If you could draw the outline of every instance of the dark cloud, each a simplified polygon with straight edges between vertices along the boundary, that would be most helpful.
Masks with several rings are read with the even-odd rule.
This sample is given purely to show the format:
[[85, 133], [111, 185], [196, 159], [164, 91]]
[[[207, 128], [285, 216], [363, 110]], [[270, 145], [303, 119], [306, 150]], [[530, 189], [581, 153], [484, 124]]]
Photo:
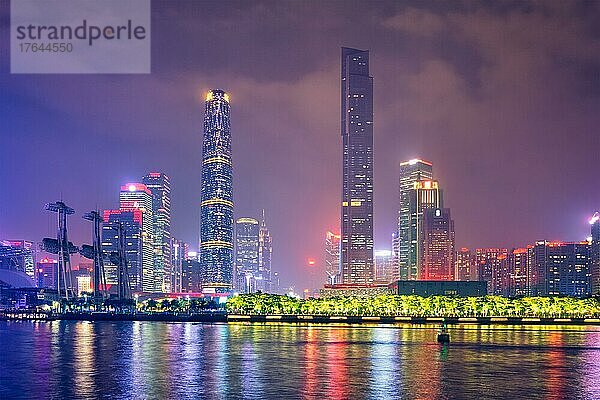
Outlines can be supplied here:
[[[151, 170], [163, 170], [173, 178], [173, 231], [194, 246], [197, 240], [203, 98], [206, 89], [218, 87], [231, 91], [234, 144], [236, 214], [257, 216], [264, 207], [274, 235], [274, 261], [286, 284], [296, 283], [298, 288], [309, 284], [305, 258], [321, 256], [325, 230], [338, 228], [341, 148], [339, 122], [339, 47], [344, 45], [370, 49], [375, 87], [375, 214], [377, 248], [390, 247], [389, 238], [396, 224], [398, 162], [417, 156], [431, 160], [455, 219], [459, 246], [519, 246], [541, 238], [577, 240], [587, 235], [586, 217], [600, 205], [600, 190], [594, 179], [599, 163], [599, 98], [600, 33], [596, 22], [600, 16], [598, 2], [418, 2], [411, 4], [392, 2], [154, 2], [152, 28], [153, 74], [145, 76], [15, 75], [8, 74], [8, 7], [4, 1], [0, 10], [0, 86], [0, 236], [38, 240], [53, 231], [53, 220], [41, 210], [43, 203], [61, 197], [78, 210], [117, 207], [118, 186]], [[89, 226], [74, 218], [72, 233], [78, 241], [87, 240]]]

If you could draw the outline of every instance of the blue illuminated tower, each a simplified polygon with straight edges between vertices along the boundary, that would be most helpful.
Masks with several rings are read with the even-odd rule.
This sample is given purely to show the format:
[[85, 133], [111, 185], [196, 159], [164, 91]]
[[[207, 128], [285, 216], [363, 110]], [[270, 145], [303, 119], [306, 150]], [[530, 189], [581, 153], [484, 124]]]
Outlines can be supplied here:
[[203, 146], [202, 177], [200, 221], [200, 260], [202, 275], [202, 284], [204, 293], [226, 292], [232, 289], [233, 255], [233, 200], [231, 146], [230, 117], [230, 107], [228, 94], [222, 90], [212, 90], [206, 95]]

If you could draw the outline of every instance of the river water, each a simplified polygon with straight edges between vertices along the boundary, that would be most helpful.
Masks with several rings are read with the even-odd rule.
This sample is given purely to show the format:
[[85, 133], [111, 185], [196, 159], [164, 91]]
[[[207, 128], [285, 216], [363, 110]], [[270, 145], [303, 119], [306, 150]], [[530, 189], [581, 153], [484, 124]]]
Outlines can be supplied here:
[[435, 326], [422, 325], [370, 326], [264, 324], [216, 324], [149, 322], [94, 322], [55, 321], [51, 322], [0, 322], [0, 399], [239, 399], [462, 399], [600, 399], [600, 327], [559, 326], [530, 326], [524, 327], [461, 325], [451, 329], [452, 344], [445, 346], [437, 345]]

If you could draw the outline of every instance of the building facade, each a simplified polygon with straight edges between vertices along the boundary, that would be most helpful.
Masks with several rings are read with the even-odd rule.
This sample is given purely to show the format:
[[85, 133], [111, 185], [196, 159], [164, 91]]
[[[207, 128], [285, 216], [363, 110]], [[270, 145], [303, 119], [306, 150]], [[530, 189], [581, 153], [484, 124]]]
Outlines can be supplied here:
[[340, 243], [341, 235], [328, 231], [327, 230], [325, 237], [325, 271], [327, 279], [327, 284], [332, 285], [339, 283], [341, 279], [340, 256]]
[[151, 172], [142, 178], [142, 183], [150, 190], [152, 197], [152, 207], [153, 221], [152, 219], [154, 277], [155, 291], [160, 291], [165, 293], [174, 291], [172, 286], [172, 282], [171, 245], [171, 185], [169, 177], [165, 174], [160, 172]]
[[200, 259], [203, 289], [206, 293], [227, 292], [232, 289], [233, 277], [233, 233], [234, 229], [233, 212], [233, 200], [230, 113], [229, 95], [222, 90], [212, 90], [206, 95], [202, 160], [202, 178], [200, 216]]
[[235, 256], [236, 261], [234, 274], [235, 278], [234, 287], [239, 293], [252, 293], [256, 291], [256, 276], [258, 276], [259, 266], [259, 222], [253, 218], [240, 218], [236, 220], [235, 233], [236, 237]]
[[378, 283], [384, 283], [386, 284], [396, 280], [398, 280], [398, 274], [396, 269], [392, 250], [375, 250], [374, 253], [375, 277], [375, 281]]
[[501, 261], [508, 256], [508, 249], [504, 248], [478, 248], [475, 253], [475, 257], [478, 279], [480, 281], [485, 281], [487, 285], [487, 292], [491, 294], [494, 293], [493, 282], [494, 271], [499, 269]]
[[35, 280], [35, 247], [33, 242], [24, 240], [2, 240], [0, 243], [0, 269], [13, 270], [27, 274], [32, 280]]
[[431, 180], [419, 181], [413, 183], [413, 188], [408, 191], [409, 212], [408, 251], [408, 280], [414, 280], [419, 279], [419, 273], [423, 259], [424, 231], [423, 233], [424, 225], [423, 224], [425, 211], [429, 209], [441, 209], [443, 206], [442, 192], [437, 181]]
[[530, 261], [529, 248], [515, 248], [505, 256], [501, 254], [500, 259], [499, 268], [493, 272], [493, 282], [494, 294], [510, 297], [525, 296], [529, 295], [529, 265]]
[[[129, 283], [131, 290], [136, 291], [152, 291], [144, 289], [144, 272], [152, 273], [152, 261], [151, 252], [149, 255], [144, 253], [145, 248], [143, 239], [144, 231], [144, 218], [149, 218], [140, 209], [132, 209], [131, 211], [113, 210], [104, 210], [103, 215], [104, 223], [102, 227], [102, 250], [107, 258], [104, 265], [106, 282], [108, 286], [115, 287], [118, 285], [118, 265], [110, 261], [110, 253], [118, 254], [119, 240], [117, 228], [118, 224], [122, 224], [125, 236], [125, 254], [126, 254]], [[144, 268], [144, 261], [146, 261], [146, 268]], [[152, 287], [145, 287], [149, 289]]]
[[36, 272], [35, 283], [38, 288], [47, 288], [56, 289], [58, 282], [58, 261], [54, 259], [44, 258], [36, 264]]
[[[152, 194], [146, 185], [139, 183], [129, 183], [121, 187], [119, 198], [120, 202], [119, 210], [123, 212], [135, 212], [132, 214], [123, 214], [123, 221], [130, 233], [126, 232], [126, 236], [137, 236], [135, 224], [141, 221], [141, 230], [139, 233], [141, 240], [141, 261], [136, 267], [137, 269], [135, 275], [130, 273], [130, 285], [132, 285], [132, 290], [139, 290], [140, 284], [137, 280], [141, 278], [141, 290], [145, 292], [158, 292], [162, 291], [162, 280], [163, 276], [162, 271], [156, 270], [154, 262], [153, 215], [153, 203]], [[138, 218], [138, 210], [142, 215]], [[132, 275], [135, 276], [135, 280], [131, 280]], [[133, 257], [134, 250], [132, 248], [131, 252]], [[117, 219], [118, 214], [113, 213]]]
[[341, 56], [341, 132], [343, 145], [342, 170], [341, 243], [341, 282], [346, 283], [368, 284], [374, 281], [373, 263], [373, 79], [369, 74], [369, 51], [343, 47]]
[[396, 234], [393, 239], [393, 251], [397, 256], [400, 279], [405, 280], [411, 279], [416, 279], [416, 266], [411, 260], [411, 249], [414, 250], [411, 246], [412, 242], [411, 238], [414, 234], [411, 235], [411, 217], [415, 211], [411, 209], [411, 192], [414, 188], [415, 183], [421, 181], [433, 181], [433, 168], [432, 163], [419, 159], [413, 159], [400, 163], [399, 186], [399, 202], [398, 229]]
[[418, 276], [418, 280], [430, 280], [455, 281], [455, 242], [454, 221], [451, 219], [450, 208], [428, 208], [423, 211], [422, 224], [422, 256], [419, 265]]
[[200, 293], [202, 290], [202, 277], [201, 264], [198, 260], [189, 258], [182, 261], [182, 283], [181, 292], [188, 293]]
[[171, 248], [170, 252], [171, 260], [171, 284], [172, 292], [178, 293], [182, 291], [183, 261], [188, 259], [188, 244], [180, 240], [171, 237]]
[[591, 295], [590, 245], [587, 241], [583, 242], [558, 242], [538, 241], [533, 248], [533, 257], [530, 267], [536, 270], [536, 281], [531, 282], [532, 295], [539, 296], [566, 295], [580, 297]]
[[478, 280], [476, 264], [474, 255], [472, 251], [468, 248], [462, 248], [456, 252], [455, 271], [456, 281], [476, 281]]

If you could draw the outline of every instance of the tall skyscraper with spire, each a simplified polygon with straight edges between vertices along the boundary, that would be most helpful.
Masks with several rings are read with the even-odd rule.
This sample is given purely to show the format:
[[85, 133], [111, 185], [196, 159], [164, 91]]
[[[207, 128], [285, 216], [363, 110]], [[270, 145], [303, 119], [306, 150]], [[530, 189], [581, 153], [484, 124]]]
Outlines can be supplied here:
[[150, 190], [152, 197], [152, 209], [153, 219], [152, 223], [153, 237], [153, 252], [155, 277], [155, 291], [160, 292], [173, 292], [172, 277], [173, 273], [171, 255], [171, 203], [170, 198], [171, 186], [169, 177], [166, 174], [158, 172], [151, 172], [142, 178], [142, 182]]
[[373, 263], [373, 79], [369, 74], [369, 51], [343, 47], [341, 51], [341, 131], [343, 146], [341, 218], [341, 283], [371, 284], [374, 278]]
[[266, 223], [264, 210], [262, 210], [262, 217], [260, 222], [259, 233], [258, 278], [256, 284], [256, 289], [267, 293], [272, 291], [272, 264], [271, 266], [272, 258], [272, 237]]
[[207, 293], [226, 292], [232, 289], [233, 261], [233, 229], [234, 225], [233, 214], [232, 164], [231, 149], [230, 112], [229, 96], [224, 90], [210, 90], [206, 96], [204, 125], [200, 225], [200, 262], [201, 266], [203, 291]]

